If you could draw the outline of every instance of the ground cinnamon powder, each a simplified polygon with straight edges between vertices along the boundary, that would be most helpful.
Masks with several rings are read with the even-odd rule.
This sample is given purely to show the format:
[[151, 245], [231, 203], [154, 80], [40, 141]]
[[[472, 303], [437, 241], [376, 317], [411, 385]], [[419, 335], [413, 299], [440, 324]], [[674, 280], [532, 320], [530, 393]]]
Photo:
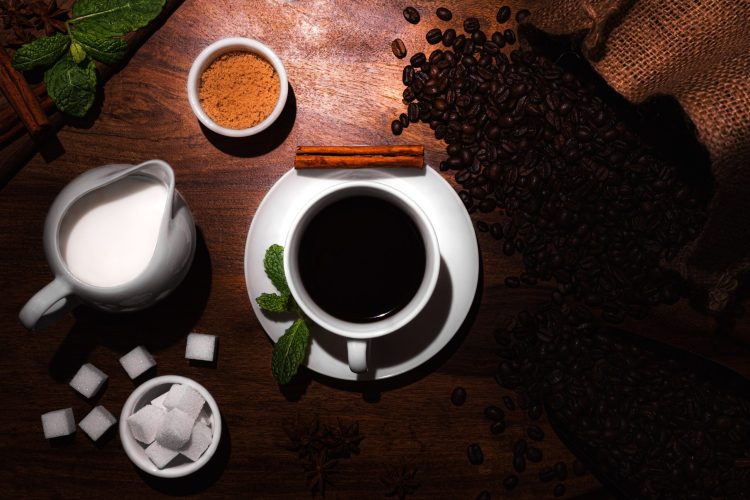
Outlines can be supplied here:
[[211, 119], [221, 126], [234, 129], [248, 128], [256, 125], [265, 119], [272, 111], [277, 103], [280, 91], [279, 77], [272, 65], [266, 60], [253, 53], [240, 51], [227, 53], [215, 59], [202, 74], [199, 91], [201, 106]]

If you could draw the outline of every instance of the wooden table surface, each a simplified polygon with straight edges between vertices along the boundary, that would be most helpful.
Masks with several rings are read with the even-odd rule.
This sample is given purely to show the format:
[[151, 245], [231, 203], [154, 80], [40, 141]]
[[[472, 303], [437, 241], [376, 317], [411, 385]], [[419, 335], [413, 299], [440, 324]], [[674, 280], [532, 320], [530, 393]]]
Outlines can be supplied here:
[[[364, 438], [360, 455], [341, 461], [329, 498], [380, 498], [386, 492], [379, 479], [385, 465], [405, 463], [418, 468], [419, 487], [414, 498], [472, 498], [484, 488], [501, 497], [503, 477], [510, 472], [510, 446], [528, 422], [521, 412], [508, 412], [508, 431], [493, 437], [481, 410], [508, 393], [491, 379], [497, 362], [492, 332], [519, 311], [547, 298], [548, 288], [509, 290], [502, 284], [505, 276], [521, 271], [520, 259], [505, 257], [487, 234], [479, 234], [484, 273], [477, 310], [464, 332], [434, 362], [388, 384], [351, 386], [334, 383], [306, 372], [289, 388], [280, 390], [270, 375], [271, 344], [251, 310], [243, 273], [245, 236], [257, 207], [271, 186], [290, 168], [297, 144], [425, 144], [428, 163], [436, 166], [445, 153], [426, 126], [410, 126], [401, 137], [391, 136], [389, 123], [404, 109], [400, 101], [402, 63], [391, 55], [390, 40], [401, 36], [411, 54], [426, 47], [424, 32], [438, 23], [433, 11], [439, 2], [415, 1], [424, 19], [417, 27], [404, 22], [401, 2], [322, 0], [285, 1], [187, 0], [107, 84], [96, 121], [62, 129], [57, 155], [37, 156], [0, 190], [0, 317], [2, 382], [0, 386], [0, 496], [7, 498], [90, 498], [121, 493], [136, 498], [183, 494], [205, 497], [307, 498], [302, 463], [285, 446], [282, 420], [296, 416], [359, 421]], [[147, 311], [129, 316], [107, 316], [83, 308], [41, 332], [29, 333], [18, 322], [17, 313], [28, 298], [51, 279], [40, 241], [46, 210], [62, 187], [86, 169], [108, 163], [136, 163], [153, 158], [165, 159], [176, 171], [178, 189], [188, 201], [201, 232], [196, 260], [187, 280], [169, 299]], [[77, 422], [93, 407], [66, 384], [82, 362], [91, 362], [110, 376], [107, 389], [95, 400], [117, 415], [134, 385], [119, 365], [118, 358], [137, 344], [145, 344], [158, 361], [157, 373], [186, 375], [207, 386], [219, 404], [226, 427], [218, 453], [207, 469], [195, 477], [179, 481], [157, 480], [140, 472], [128, 461], [116, 433], [96, 446], [79, 430], [71, 441], [51, 446], [42, 436], [40, 414], [72, 405]], [[193, 58], [210, 42], [226, 36], [250, 36], [269, 44], [285, 62], [292, 88], [287, 108], [276, 126], [258, 138], [229, 142], [203, 131], [188, 105], [184, 84]], [[685, 302], [655, 311], [648, 320], [624, 325], [631, 329], [699, 352], [750, 376], [750, 352], [726, 335], [729, 330], [750, 331], [746, 319], [720, 322], [696, 312]], [[191, 366], [184, 358], [185, 336], [194, 329], [221, 337], [217, 367]], [[494, 31], [497, 2], [445, 2], [454, 11], [454, 26], [473, 13]], [[553, 483], [539, 483], [538, 465], [528, 468], [512, 497], [550, 498]], [[596, 479], [589, 475], [565, 481], [568, 497], [606, 498]], [[542, 445], [547, 462], [574, 459], [542, 420], [548, 436]], [[486, 459], [481, 466], [470, 466], [465, 453], [468, 442], [480, 442]], [[451, 405], [449, 395], [455, 386], [465, 386], [469, 396], [462, 408]], [[515, 10], [522, 2], [508, 2]]]

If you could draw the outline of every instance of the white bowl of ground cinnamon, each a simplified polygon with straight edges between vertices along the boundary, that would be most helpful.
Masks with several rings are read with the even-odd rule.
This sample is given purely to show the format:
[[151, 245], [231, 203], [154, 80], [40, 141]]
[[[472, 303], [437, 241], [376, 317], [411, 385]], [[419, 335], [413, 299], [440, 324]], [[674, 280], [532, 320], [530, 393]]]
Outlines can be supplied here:
[[286, 103], [288, 92], [288, 82], [285, 69], [280, 59], [268, 46], [254, 39], [235, 37], [222, 39], [206, 47], [195, 60], [188, 76], [187, 89], [188, 97], [192, 110], [201, 123], [211, 131], [229, 137], [248, 137], [265, 130], [280, 116]]

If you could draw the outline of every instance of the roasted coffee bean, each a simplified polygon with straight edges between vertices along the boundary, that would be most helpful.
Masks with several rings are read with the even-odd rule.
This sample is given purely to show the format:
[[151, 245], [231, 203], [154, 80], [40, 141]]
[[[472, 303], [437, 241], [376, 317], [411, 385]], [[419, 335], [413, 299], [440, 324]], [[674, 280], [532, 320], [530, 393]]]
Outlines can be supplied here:
[[513, 467], [516, 472], [520, 473], [524, 472], [526, 468], [526, 464], [524, 456], [520, 455], [516, 455], [513, 459]]
[[395, 56], [400, 59], [404, 58], [407, 54], [407, 50], [405, 45], [402, 40], [397, 38], [392, 41], [391, 46], [392, 51]]
[[526, 459], [532, 462], [537, 463], [541, 461], [543, 457], [543, 453], [539, 448], [533, 447], [529, 447], [526, 453]]
[[502, 225], [498, 223], [495, 223], [490, 227], [490, 231], [493, 238], [498, 239], [496, 240], [502, 239], [503, 234], [502, 233]]
[[515, 410], [516, 406], [514, 400], [509, 396], [503, 396], [503, 402], [505, 406], [508, 410]]
[[566, 490], [564, 484], [560, 483], [554, 487], [553, 491], [553, 495], [556, 497], [560, 497], [564, 495]]
[[506, 424], [504, 420], [500, 420], [500, 421], [493, 422], [490, 427], [490, 430], [493, 435], [496, 435], [500, 434], [505, 431], [506, 427]]
[[427, 42], [432, 45], [439, 43], [442, 39], [443, 34], [440, 28], [433, 28], [427, 32], [426, 37]]
[[420, 67], [424, 65], [426, 63], [427, 59], [424, 53], [420, 52], [419, 52], [415, 54], [410, 58], [410, 64], [414, 67]]
[[553, 468], [547, 467], [548, 468], [544, 468], [539, 471], [539, 477], [540, 481], [545, 482], [549, 482], [555, 479], [556, 478], [556, 474]]
[[479, 30], [472, 33], [471, 38], [475, 45], [483, 45], [486, 41], [487, 40], [486, 36], [484, 32], [480, 30]]
[[410, 103], [408, 107], [407, 114], [408, 118], [410, 122], [415, 123], [419, 121], [419, 108], [418, 104], [414, 103]]
[[485, 417], [489, 419], [494, 421], [498, 421], [504, 419], [505, 417], [503, 410], [498, 407], [493, 405], [490, 405], [484, 408], [484, 413]]
[[508, 29], [504, 30], [503, 35], [504, 39], [508, 45], [513, 45], [516, 41], [516, 37], [514, 31], [511, 29]]
[[515, 488], [518, 484], [519, 482], [518, 476], [514, 475], [508, 475], [503, 481], [503, 486], [504, 486], [506, 490], [511, 490]]
[[541, 417], [542, 413], [542, 409], [541, 405], [533, 405], [529, 407], [528, 411], [528, 415], [531, 420], [537, 420]]
[[502, 48], [504, 47], [506, 43], [502, 33], [496, 31], [492, 33], [491, 37], [491, 41], [496, 44], [498, 48]]
[[472, 33], [480, 29], [480, 24], [478, 19], [474, 17], [470, 17], [465, 20], [463, 24], [464, 30], [468, 33]]
[[502, 24], [507, 22], [511, 16], [511, 8], [508, 6], [501, 6], [496, 14], [496, 18], [497, 22]]
[[563, 462], [557, 462], [554, 467], [554, 469], [557, 479], [561, 481], [566, 480], [568, 475], [567, 471], [567, 467], [565, 463]]
[[454, 43], [456, 39], [456, 33], [454, 29], [450, 28], [443, 33], [442, 42], [443, 40], [443, 45], [447, 47], [451, 47]]
[[527, 433], [528, 437], [536, 441], [540, 441], [544, 439], [544, 432], [539, 426], [533, 425], [527, 429]]
[[528, 448], [527, 441], [524, 439], [519, 439], [519, 440], [515, 442], [513, 448], [513, 452], [514, 456], [524, 456]]
[[403, 84], [407, 86], [414, 82], [414, 68], [410, 65], [408, 65], [404, 67], [402, 74], [402, 80]]
[[475, 500], [491, 500], [491, 495], [489, 491], [485, 490], [481, 492], [475, 497]]
[[486, 222], [479, 220], [476, 223], [477, 229], [481, 232], [486, 232], [489, 230], [489, 226]]
[[436, 11], [436, 14], [438, 18], [444, 21], [450, 21], [452, 18], [452, 12], [447, 8], [443, 7], [439, 7]]
[[409, 23], [414, 24], [418, 24], [420, 20], [420, 15], [418, 11], [413, 7], [409, 6], [403, 10], [403, 16]]
[[504, 281], [505, 285], [510, 288], [517, 288], [520, 286], [520, 282], [518, 278], [516, 277], [507, 277]]
[[524, 24], [527, 20], [530, 15], [531, 14], [529, 10], [525, 9], [521, 9], [516, 13], [516, 17], [515, 17], [518, 24]]
[[483, 463], [484, 459], [483, 453], [480, 446], [475, 443], [471, 443], [467, 448], [467, 454], [469, 461], [472, 465], [479, 465]]
[[464, 404], [466, 400], [467, 396], [466, 390], [462, 387], [455, 387], [451, 394], [451, 402], [456, 406], [460, 406]]
[[403, 127], [400, 121], [398, 120], [393, 120], [391, 124], [391, 130], [394, 135], [399, 135], [403, 132]]

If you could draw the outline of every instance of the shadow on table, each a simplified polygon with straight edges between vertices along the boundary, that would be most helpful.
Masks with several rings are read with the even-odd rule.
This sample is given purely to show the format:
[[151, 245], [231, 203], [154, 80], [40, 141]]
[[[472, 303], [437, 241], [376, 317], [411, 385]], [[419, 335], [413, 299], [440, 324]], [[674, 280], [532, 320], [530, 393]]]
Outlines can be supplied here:
[[180, 496], [200, 493], [215, 483], [221, 477], [227, 466], [231, 453], [231, 439], [229, 429], [224, 418], [222, 416], [222, 433], [220, 441], [214, 455], [201, 469], [186, 477], [172, 479], [155, 477], [133, 466], [146, 484], [162, 493], [173, 496]]
[[296, 117], [297, 108], [295, 94], [291, 85], [289, 83], [287, 100], [282, 112], [274, 123], [265, 130], [253, 136], [236, 138], [223, 136], [212, 131], [201, 123], [200, 126], [203, 133], [211, 144], [225, 153], [235, 156], [244, 158], [260, 156], [270, 152], [282, 144], [292, 130]]
[[[292, 401], [297, 401], [303, 396], [312, 380], [342, 390], [362, 393], [364, 401], [373, 403], [379, 401], [382, 392], [397, 389], [416, 382], [439, 368], [455, 353], [468, 334], [477, 316], [481, 303], [483, 288], [483, 266], [480, 250], [479, 261], [479, 273], [477, 286], [471, 306], [465, 319], [454, 336], [437, 354], [421, 365], [400, 375], [381, 380], [368, 380], [346, 381], [319, 374], [303, 367], [289, 384], [279, 387], [287, 400]], [[450, 307], [450, 302], [452, 295], [450, 284], [441, 284], [440, 277], [436, 290], [436, 298], [426, 308], [414, 321], [419, 323], [420, 317], [429, 316], [434, 318], [436, 314], [446, 314], [432, 311], [433, 306], [438, 309]], [[423, 331], [427, 328], [416, 328], [415, 332]], [[445, 272], [441, 272], [441, 276], [445, 276]]]
[[[194, 327], [206, 306], [210, 292], [212, 276], [210, 256], [201, 231], [197, 229], [196, 252], [191, 268], [182, 283], [166, 298], [152, 307], [132, 313], [108, 313], [83, 305], [74, 310], [76, 321], [70, 332], [60, 345], [51, 360], [48, 369], [53, 379], [59, 382], [67, 382], [87, 359], [96, 345], [103, 345], [117, 352], [124, 354], [140, 344], [152, 352], [158, 351], [185, 337]], [[137, 383], [155, 374], [155, 369], [136, 379]]]

